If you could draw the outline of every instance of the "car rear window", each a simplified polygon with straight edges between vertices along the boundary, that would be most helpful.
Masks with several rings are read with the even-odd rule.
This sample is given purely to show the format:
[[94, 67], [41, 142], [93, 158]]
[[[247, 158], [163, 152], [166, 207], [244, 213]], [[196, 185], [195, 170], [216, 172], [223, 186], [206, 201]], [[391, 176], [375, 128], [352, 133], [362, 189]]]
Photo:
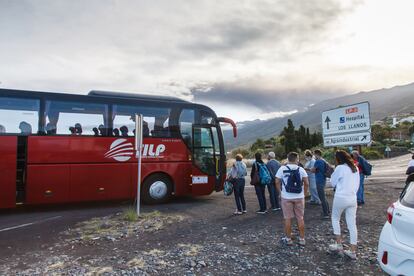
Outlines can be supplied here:
[[401, 204], [407, 207], [414, 208], [414, 182], [409, 183], [402, 193], [401, 196], [400, 200]]

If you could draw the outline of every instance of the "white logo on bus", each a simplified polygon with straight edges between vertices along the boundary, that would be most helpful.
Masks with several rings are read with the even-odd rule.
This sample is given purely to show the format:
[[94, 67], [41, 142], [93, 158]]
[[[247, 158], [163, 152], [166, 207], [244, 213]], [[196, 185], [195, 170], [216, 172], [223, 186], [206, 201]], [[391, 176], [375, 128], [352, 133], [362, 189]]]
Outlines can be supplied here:
[[117, 139], [111, 144], [110, 149], [105, 155], [106, 158], [112, 158], [120, 162], [125, 162], [127, 161], [133, 156], [134, 152], [134, 148], [132, 143], [128, 142], [127, 143], [127, 139]]
[[[121, 139], [116, 140], [111, 144], [110, 149], [105, 155], [106, 158], [112, 158], [120, 162], [125, 162], [131, 159], [135, 152], [134, 149], [133, 144], [127, 141], [127, 139]], [[164, 144], [159, 144], [156, 148], [154, 144], [143, 144], [142, 157], [147, 158], [158, 158], [162, 157], [161, 154], [165, 151], [166, 147]]]

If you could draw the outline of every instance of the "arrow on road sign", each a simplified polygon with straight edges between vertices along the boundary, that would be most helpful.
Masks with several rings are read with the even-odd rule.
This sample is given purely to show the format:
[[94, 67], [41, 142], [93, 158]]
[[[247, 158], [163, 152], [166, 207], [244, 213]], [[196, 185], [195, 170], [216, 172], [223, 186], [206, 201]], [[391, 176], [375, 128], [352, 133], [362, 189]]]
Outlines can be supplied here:
[[325, 122], [327, 125], [327, 129], [331, 128], [329, 126], [329, 122], [331, 122], [330, 118], [327, 116], [325, 120]]
[[363, 141], [367, 139], [367, 135], [364, 135], [362, 139], [360, 140]]

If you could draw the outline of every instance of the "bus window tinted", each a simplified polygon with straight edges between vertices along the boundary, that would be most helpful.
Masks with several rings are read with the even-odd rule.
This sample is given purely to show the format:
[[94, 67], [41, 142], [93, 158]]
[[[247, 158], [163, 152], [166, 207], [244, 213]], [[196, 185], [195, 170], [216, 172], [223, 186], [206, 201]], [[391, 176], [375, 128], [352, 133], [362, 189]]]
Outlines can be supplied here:
[[135, 126], [135, 114], [142, 114], [144, 118], [143, 127], [143, 135], [146, 137], [170, 137], [172, 136], [169, 117], [172, 109], [164, 107], [131, 106], [121, 105], [113, 105], [113, 128], [116, 133], [119, 129], [120, 136], [134, 136]]
[[108, 107], [104, 104], [99, 104], [78, 102], [48, 101], [46, 101], [46, 125], [45, 130], [48, 135], [58, 134], [71, 135], [85, 135], [106, 136], [108, 128], [105, 118], [108, 118]]
[[214, 124], [213, 115], [209, 112], [205, 111], [201, 111], [200, 114], [200, 123], [203, 124]]
[[0, 134], [14, 134], [25, 135], [36, 134], [38, 130], [39, 116], [40, 101], [32, 99], [27, 99], [4, 97], [0, 97]]
[[194, 123], [195, 119], [195, 111], [192, 109], [183, 109], [181, 112], [179, 120], [180, 133], [184, 141], [189, 148], [191, 148], [192, 138], [192, 127]]
[[210, 175], [214, 175], [216, 170], [215, 169], [215, 163], [214, 154], [215, 156], [213, 145], [213, 138], [211, 134], [211, 128], [194, 127], [194, 146], [193, 150], [194, 158], [194, 163], [204, 172]]

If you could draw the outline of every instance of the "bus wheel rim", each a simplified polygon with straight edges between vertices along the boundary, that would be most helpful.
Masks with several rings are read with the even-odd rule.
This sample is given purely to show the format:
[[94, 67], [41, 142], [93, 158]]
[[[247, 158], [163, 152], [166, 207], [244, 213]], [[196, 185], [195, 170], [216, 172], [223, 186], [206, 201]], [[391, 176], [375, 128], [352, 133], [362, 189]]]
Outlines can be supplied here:
[[151, 184], [149, 191], [150, 195], [153, 199], [161, 199], [165, 197], [167, 193], [168, 189], [168, 187], [166, 183], [162, 181], [157, 181]]

